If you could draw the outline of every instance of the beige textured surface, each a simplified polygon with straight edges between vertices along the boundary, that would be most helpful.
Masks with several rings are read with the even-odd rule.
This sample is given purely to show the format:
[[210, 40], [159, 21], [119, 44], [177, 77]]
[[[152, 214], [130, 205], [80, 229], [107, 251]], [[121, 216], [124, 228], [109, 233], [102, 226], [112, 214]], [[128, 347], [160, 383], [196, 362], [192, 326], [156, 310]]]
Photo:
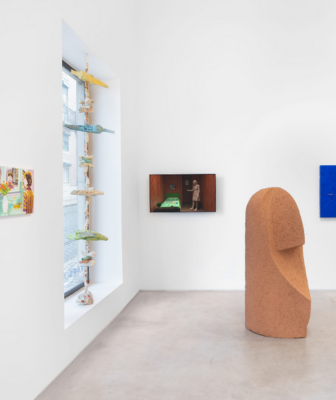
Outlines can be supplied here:
[[291, 338], [306, 337], [311, 308], [311, 301], [303, 257], [304, 232], [300, 213], [294, 200], [289, 193], [280, 188], [269, 188], [258, 191], [249, 201], [246, 211], [246, 252], [245, 256], [246, 266], [245, 322], [248, 329], [256, 333], [266, 336], [282, 338]]

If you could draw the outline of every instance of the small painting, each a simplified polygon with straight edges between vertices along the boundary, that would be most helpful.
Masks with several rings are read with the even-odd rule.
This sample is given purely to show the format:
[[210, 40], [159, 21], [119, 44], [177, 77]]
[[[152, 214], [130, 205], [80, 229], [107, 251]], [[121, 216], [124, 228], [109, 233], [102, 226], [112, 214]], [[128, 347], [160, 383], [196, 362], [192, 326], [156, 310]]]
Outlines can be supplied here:
[[336, 218], [336, 165], [321, 165], [320, 168], [320, 218]]
[[30, 169], [25, 169], [9, 166], [0, 166], [0, 217], [31, 214], [34, 212], [34, 190], [35, 186], [34, 181], [34, 171]]
[[176, 184], [170, 184], [170, 190], [176, 190]]

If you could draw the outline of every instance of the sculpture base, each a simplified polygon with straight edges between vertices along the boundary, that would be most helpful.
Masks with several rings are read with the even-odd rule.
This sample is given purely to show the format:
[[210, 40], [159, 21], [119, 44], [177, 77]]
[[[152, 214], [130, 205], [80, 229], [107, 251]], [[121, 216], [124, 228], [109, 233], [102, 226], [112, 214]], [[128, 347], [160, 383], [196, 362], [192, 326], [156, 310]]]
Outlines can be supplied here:
[[77, 298], [76, 302], [81, 305], [89, 305], [93, 304], [93, 297], [91, 292], [89, 291], [85, 294], [86, 293], [81, 293]]
[[307, 329], [301, 332], [265, 332], [259, 332], [250, 328], [246, 325], [245, 324], [246, 329], [255, 334], [266, 337], [281, 339], [295, 339], [306, 338], [307, 334]]

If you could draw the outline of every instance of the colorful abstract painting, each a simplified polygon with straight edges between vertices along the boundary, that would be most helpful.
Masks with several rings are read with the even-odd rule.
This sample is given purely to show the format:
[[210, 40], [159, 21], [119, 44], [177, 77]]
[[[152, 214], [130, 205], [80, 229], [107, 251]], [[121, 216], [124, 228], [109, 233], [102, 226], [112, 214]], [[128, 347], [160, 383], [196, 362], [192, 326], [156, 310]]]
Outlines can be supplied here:
[[9, 166], [0, 166], [0, 217], [32, 214], [34, 211], [34, 190], [35, 186], [34, 179], [34, 171], [30, 169], [26, 169]]
[[336, 217], [336, 165], [321, 165], [320, 168], [320, 218], [332, 218]]

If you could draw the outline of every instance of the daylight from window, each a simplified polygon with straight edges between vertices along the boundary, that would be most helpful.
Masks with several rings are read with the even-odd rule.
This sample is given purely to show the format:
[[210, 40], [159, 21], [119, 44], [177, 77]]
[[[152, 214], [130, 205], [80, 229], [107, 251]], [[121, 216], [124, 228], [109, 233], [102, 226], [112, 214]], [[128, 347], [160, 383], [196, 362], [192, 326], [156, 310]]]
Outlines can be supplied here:
[[[66, 238], [66, 235], [75, 233], [79, 226], [80, 199], [79, 201], [76, 196], [69, 194], [74, 190], [79, 189], [77, 159], [78, 161], [78, 149], [81, 144], [83, 148], [85, 143], [81, 143], [83, 136], [63, 126], [62, 134], [63, 136], [63, 197], [64, 231], [64, 291], [65, 293], [82, 283], [83, 281], [82, 273], [84, 269], [78, 262], [78, 255], [81, 245], [80, 241], [72, 241]], [[78, 101], [77, 96], [79, 90], [78, 85], [82, 86], [66, 72], [63, 69], [62, 74], [63, 123], [73, 125], [77, 123], [78, 118], [77, 105]]]

